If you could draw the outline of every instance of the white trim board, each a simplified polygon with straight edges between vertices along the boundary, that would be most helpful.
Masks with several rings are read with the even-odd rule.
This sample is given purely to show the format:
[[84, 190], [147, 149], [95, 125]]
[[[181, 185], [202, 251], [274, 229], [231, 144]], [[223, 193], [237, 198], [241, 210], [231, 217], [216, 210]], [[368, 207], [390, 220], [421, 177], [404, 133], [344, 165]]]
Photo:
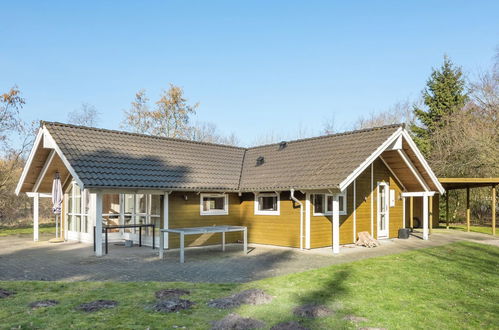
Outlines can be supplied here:
[[15, 191], [15, 195], [19, 195], [20, 191], [28, 173], [30, 167], [39, 144], [40, 144], [43, 134], [43, 129], [40, 127], [39, 129], [33, 145], [32, 147], [26, 163], [24, 167], [20, 178], [18, 182]]
[[407, 191], [406, 187], [404, 186], [402, 182], [394, 172], [391, 168], [386, 162], [382, 156], [381, 154], [380, 157], [379, 157], [390, 172], [394, 177], [399, 184], [400, 184], [404, 191]]
[[45, 163], [37, 179], [33, 188], [34, 193], [35, 192], [38, 192], [39, 187], [46, 173], [54, 158], [55, 154], [56, 153], [54, 149], [52, 149], [49, 154]]

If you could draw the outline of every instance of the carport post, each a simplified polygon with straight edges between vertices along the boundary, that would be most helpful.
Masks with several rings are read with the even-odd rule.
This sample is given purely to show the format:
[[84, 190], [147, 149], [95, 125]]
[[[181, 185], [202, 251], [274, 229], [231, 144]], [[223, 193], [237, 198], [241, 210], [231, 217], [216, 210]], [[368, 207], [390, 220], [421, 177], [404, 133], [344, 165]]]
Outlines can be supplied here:
[[409, 204], [410, 211], [409, 209], [409, 218], [410, 216], [409, 222], [409, 226], [411, 229], [411, 231], [414, 227], [413, 220], [413, 202], [413, 196], [410, 196], [409, 199], [410, 203]]
[[38, 241], [39, 239], [39, 195], [38, 193], [34, 193], [33, 198], [33, 241]]
[[102, 203], [102, 192], [98, 191], [95, 195], [96, 196], [95, 211], [95, 234], [96, 232], [95, 239], [95, 255], [99, 257], [102, 256]]
[[495, 235], [496, 235], [496, 186], [494, 186], [496, 185], [492, 186], [492, 205], [491, 209], [492, 213], [492, 234]]
[[432, 232], [433, 220], [433, 196], [429, 196], [429, 234], [433, 233]]
[[466, 189], [466, 214], [467, 228], [467, 232], [470, 232], [470, 189], [468, 186]]
[[445, 195], [446, 197], [446, 206], [445, 204], [446, 210], [446, 229], [449, 229], [449, 192], [447, 191]]

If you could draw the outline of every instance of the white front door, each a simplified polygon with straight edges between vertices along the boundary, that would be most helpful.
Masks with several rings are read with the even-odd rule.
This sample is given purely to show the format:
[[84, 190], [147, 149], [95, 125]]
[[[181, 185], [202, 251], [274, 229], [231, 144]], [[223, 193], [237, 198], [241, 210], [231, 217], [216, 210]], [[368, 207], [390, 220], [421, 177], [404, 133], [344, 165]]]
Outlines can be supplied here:
[[378, 196], [377, 201], [377, 238], [388, 238], [389, 234], [388, 230], [389, 228], [389, 187], [387, 183], [383, 182], [378, 182], [377, 193]]

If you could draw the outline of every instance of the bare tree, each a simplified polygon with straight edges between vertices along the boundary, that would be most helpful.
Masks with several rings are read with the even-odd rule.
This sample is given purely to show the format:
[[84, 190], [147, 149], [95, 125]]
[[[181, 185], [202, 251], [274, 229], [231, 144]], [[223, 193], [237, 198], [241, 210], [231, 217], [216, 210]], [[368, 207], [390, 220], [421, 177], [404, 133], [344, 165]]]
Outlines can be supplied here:
[[100, 114], [94, 106], [90, 104], [86, 103], [82, 103], [80, 108], [68, 113], [67, 121], [72, 124], [86, 126], [91, 126], [93, 127], [98, 125], [99, 119]]
[[189, 105], [184, 97], [183, 88], [170, 84], [170, 88], [162, 92], [160, 99], [156, 102], [152, 110], [148, 104], [149, 100], [146, 96], [145, 91], [141, 90], [136, 94], [135, 99], [131, 104], [131, 108], [125, 111], [125, 118], [122, 123], [122, 127], [137, 132], [159, 136], [181, 138], [188, 138], [191, 128], [189, 125], [190, 116], [195, 114], [199, 104]]
[[366, 116], [359, 117], [353, 126], [353, 129], [363, 129], [382, 126], [387, 125], [400, 123], [404, 123], [408, 124], [414, 121], [413, 111], [412, 110], [413, 106], [411, 102], [407, 101], [397, 103], [387, 110], [379, 112], [373, 112]]
[[221, 144], [236, 146], [240, 145], [240, 142], [236, 135], [232, 132], [230, 135], [226, 136], [219, 132], [218, 128], [214, 123], [204, 122], [198, 122], [190, 127], [189, 134], [187, 137], [189, 140]]

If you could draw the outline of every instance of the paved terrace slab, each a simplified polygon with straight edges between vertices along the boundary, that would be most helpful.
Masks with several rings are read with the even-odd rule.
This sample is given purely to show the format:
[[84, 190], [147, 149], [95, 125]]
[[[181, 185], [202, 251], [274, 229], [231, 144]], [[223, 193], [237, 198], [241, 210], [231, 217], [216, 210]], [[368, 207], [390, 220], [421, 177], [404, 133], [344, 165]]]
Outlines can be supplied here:
[[[140, 247], [127, 248], [110, 243], [108, 255], [98, 258], [94, 256], [91, 244], [69, 242], [56, 244], [45, 241], [31, 242], [31, 235], [0, 237], [0, 280], [97, 281], [174, 281], [223, 283], [234, 282], [246, 282], [274, 276], [292, 273], [379, 256], [388, 255], [421, 248], [437, 246], [459, 241], [470, 241], [499, 246], [499, 239], [489, 235], [455, 231], [435, 230], [428, 242], [415, 237], [405, 240], [383, 240], [380, 247], [371, 249], [361, 247], [343, 246], [339, 255], [333, 255], [330, 248], [317, 249], [306, 251], [295, 249], [255, 245], [250, 244], [248, 256], [244, 256], [240, 245], [227, 245], [226, 252], [222, 252], [220, 246], [186, 249], [186, 264], [178, 264], [178, 250], [167, 251], [162, 262], [158, 257], [158, 250], [153, 252], [150, 247]], [[52, 237], [45, 235], [40, 238], [46, 240]]]

